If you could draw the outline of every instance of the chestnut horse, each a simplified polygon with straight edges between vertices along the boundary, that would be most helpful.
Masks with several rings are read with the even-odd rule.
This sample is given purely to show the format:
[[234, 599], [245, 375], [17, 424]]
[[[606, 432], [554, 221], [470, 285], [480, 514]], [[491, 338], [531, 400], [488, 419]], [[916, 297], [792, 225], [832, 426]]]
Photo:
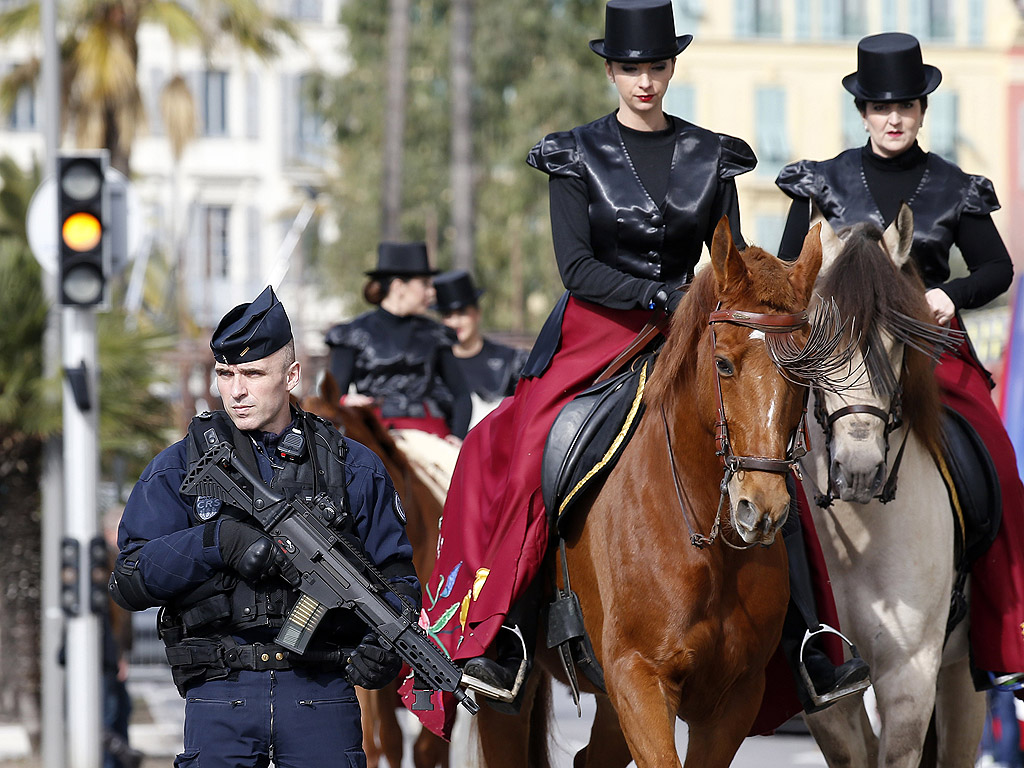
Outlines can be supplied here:
[[[624, 766], [681, 768], [674, 735], [677, 717], [689, 723], [686, 768], [727, 766], [754, 723], [765, 686], [765, 668], [780, 639], [789, 593], [787, 557], [779, 532], [791, 506], [785, 480], [798, 452], [806, 387], [795, 382], [818, 365], [812, 361], [806, 311], [822, 256], [817, 231], [808, 236], [801, 257], [790, 266], [756, 246], [737, 251], [724, 218], [713, 235], [710, 266], [700, 271], [673, 316], [664, 345], [645, 392], [646, 411], [636, 432], [601, 487], [584, 499], [566, 539], [571, 584], [580, 599], [586, 628], [603, 671], [606, 694], [582, 679], [582, 689], [597, 694], [597, 711], [589, 745], [576, 755], [574, 766]], [[546, 766], [530, 733], [530, 705], [526, 701], [519, 716], [501, 715], [484, 706], [477, 716], [481, 747], [488, 768]], [[554, 659], [542, 654], [542, 667], [561, 677]]]
[[905, 205], [883, 235], [872, 225], [859, 224], [837, 238], [828, 222], [820, 224], [824, 259], [816, 290], [848, 319], [854, 317], [867, 376], [855, 376], [849, 385], [831, 393], [814, 392], [819, 419], [810, 436], [811, 452], [803, 459], [806, 488], [815, 490], [821, 501], [812, 510], [842, 627], [870, 666], [881, 731], [876, 738], [859, 699], [844, 700], [805, 719], [831, 766], [917, 766], [934, 709], [939, 765], [970, 766], [974, 761], [984, 719], [985, 697], [974, 690], [969, 667], [967, 620], [960, 622], [947, 640], [947, 620], [954, 580], [954, 519], [949, 496], [934, 455], [940, 451], [940, 399], [931, 358], [959, 342], [933, 323], [923, 285], [910, 258], [913, 224], [911, 210]]
[[[413, 548], [413, 562], [421, 583], [432, 573], [436, 556], [439, 524], [443, 508], [433, 492], [420, 478], [371, 407], [339, 405], [340, 390], [333, 376], [328, 371], [321, 381], [318, 393], [304, 398], [301, 403], [303, 408], [330, 421], [348, 437], [368, 447], [381, 458], [402, 501], [407, 517], [406, 531]], [[369, 768], [376, 768], [382, 755], [392, 768], [398, 768], [401, 764], [403, 749], [403, 735], [395, 713], [399, 701], [396, 682], [378, 691], [367, 691], [357, 688], [362, 714], [363, 740]], [[447, 768], [447, 744], [424, 729], [415, 742], [415, 768]]]

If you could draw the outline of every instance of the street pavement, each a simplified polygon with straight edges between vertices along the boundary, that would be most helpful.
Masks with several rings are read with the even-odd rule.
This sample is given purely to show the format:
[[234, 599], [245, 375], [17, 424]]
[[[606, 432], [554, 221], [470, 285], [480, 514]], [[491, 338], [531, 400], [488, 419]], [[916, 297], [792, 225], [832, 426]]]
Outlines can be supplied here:
[[[181, 748], [184, 703], [172, 685], [168, 667], [132, 667], [129, 688], [136, 706], [130, 733], [131, 744], [151, 758], [159, 758], [169, 765]], [[781, 735], [745, 739], [732, 765], [738, 768], [779, 768], [824, 767], [827, 763], [809, 735]], [[579, 718], [566, 688], [556, 683], [554, 699], [554, 722], [551, 741], [552, 768], [571, 768], [573, 754], [587, 742], [594, 711], [593, 697], [584, 694], [582, 702], [583, 716]], [[14, 764], [28, 753], [28, 741], [21, 727], [0, 725], [0, 765]], [[463, 715], [455, 732], [451, 762], [452, 768], [478, 768], [468, 726], [469, 718]], [[411, 713], [402, 710], [400, 716], [407, 742], [402, 768], [413, 768], [410, 748], [419, 724]], [[681, 756], [685, 754], [686, 726], [680, 721], [675, 732]]]

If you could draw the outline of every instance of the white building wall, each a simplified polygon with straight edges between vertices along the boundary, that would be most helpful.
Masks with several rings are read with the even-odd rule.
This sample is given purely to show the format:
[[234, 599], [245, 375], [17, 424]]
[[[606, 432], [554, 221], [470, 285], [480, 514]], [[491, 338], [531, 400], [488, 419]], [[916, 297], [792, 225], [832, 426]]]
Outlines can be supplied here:
[[[345, 71], [345, 31], [337, 24], [342, 0], [278, 0], [278, 12], [289, 16], [299, 31], [301, 42], [282, 41], [280, 55], [266, 62], [226, 44], [210, 53], [209, 68], [227, 73], [226, 134], [206, 137], [202, 132], [186, 147], [179, 162], [175, 163], [159, 112], [159, 89], [173, 74], [181, 74], [192, 89], [201, 123], [202, 81], [208, 65], [199, 50], [178, 48], [160, 27], [145, 24], [139, 31], [138, 79], [149, 122], [132, 147], [132, 177], [154, 245], [169, 254], [176, 251], [188, 266], [185, 290], [196, 322], [209, 327], [235, 304], [253, 299], [274, 269], [285, 233], [309, 195], [306, 188], [319, 189], [329, 175], [338, 173], [330, 152], [331, 138], [324, 134], [322, 153], [297, 157], [294, 130], [299, 103], [298, 78], [316, 72], [336, 77]], [[295, 259], [278, 290], [289, 309], [301, 307], [297, 338], [314, 354], [321, 352], [323, 328], [342, 317], [338, 302], [298, 283]], [[200, 213], [207, 205], [228, 208], [228, 274], [207, 279], [202, 267], [208, 247]], [[6, 120], [0, 120], [0, 150], [27, 167], [44, 152], [42, 135], [37, 131], [11, 130]], [[0, 54], [0, 71], [41, 52], [39, 42], [24, 40], [4, 47]], [[294, 17], [295, 8], [320, 11], [317, 20]], [[63, 149], [73, 149], [73, 137], [64, 138]], [[41, 121], [41, 100], [36, 98], [37, 123]]]

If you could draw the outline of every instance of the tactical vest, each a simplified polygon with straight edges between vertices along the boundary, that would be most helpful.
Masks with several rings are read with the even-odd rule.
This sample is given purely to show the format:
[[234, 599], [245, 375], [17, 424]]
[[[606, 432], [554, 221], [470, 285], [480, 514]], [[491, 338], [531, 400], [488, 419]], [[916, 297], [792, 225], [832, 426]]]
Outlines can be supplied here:
[[[189, 638], [221, 640], [232, 635], [243, 635], [256, 628], [278, 629], [297, 598], [297, 593], [283, 584], [251, 584], [226, 571], [221, 571], [197, 589], [168, 605], [161, 617], [161, 636], [169, 647]], [[318, 416], [296, 409], [295, 426], [304, 441], [301, 453], [293, 459], [278, 456], [271, 459], [275, 469], [269, 487], [291, 499], [301, 495], [307, 502], [320, 492], [327, 492], [340, 510], [349, 511], [345, 472], [346, 445], [340, 433]], [[193, 418], [188, 429], [187, 457], [190, 470], [208, 448], [221, 442], [229, 442], [235, 447], [238, 459], [258, 471], [252, 439], [238, 430], [224, 411], [203, 413]], [[248, 514], [210, 497], [198, 497], [193, 504], [193, 525], [202, 525], [224, 515], [245, 521]], [[355, 527], [350, 515], [346, 515], [341, 532], [356, 537]]]

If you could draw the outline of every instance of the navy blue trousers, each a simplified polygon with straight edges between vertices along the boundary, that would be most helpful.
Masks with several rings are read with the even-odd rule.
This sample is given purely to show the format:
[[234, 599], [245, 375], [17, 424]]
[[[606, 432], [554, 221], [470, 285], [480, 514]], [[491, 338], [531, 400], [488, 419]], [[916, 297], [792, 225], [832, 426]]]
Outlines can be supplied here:
[[175, 760], [175, 766], [182, 768], [265, 768], [272, 759], [277, 768], [366, 768], [366, 758], [361, 747], [360, 710], [353, 687], [336, 673], [309, 674], [293, 670], [280, 671], [241, 671], [237, 681], [215, 680], [190, 688], [186, 697], [183, 753]]

